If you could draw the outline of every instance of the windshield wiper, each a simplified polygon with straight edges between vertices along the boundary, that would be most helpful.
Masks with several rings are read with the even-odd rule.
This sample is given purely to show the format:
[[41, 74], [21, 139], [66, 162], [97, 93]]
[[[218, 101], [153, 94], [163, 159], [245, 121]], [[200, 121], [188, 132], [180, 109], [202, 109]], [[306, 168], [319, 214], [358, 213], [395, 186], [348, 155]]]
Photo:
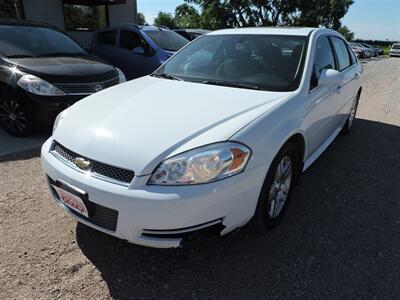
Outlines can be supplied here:
[[30, 58], [35, 57], [35, 56], [27, 54], [14, 54], [5, 56], [7, 58]]
[[152, 76], [162, 78], [174, 80], [180, 81], [184, 81], [180, 78], [179, 78], [167, 73], [154, 73], [150, 75]]
[[204, 84], [216, 85], [221, 86], [231, 87], [242, 88], [247, 89], [260, 90], [261, 88], [255, 85], [248, 84], [242, 83], [233, 82], [225, 81], [211, 80], [207, 80], [202, 82]]

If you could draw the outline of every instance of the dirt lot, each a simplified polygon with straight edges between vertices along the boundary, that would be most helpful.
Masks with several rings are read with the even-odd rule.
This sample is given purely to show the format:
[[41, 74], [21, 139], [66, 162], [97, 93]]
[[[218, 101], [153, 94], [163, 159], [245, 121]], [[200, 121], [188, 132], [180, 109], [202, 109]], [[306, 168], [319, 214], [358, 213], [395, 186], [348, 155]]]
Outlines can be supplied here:
[[45, 184], [36, 152], [4, 160], [0, 165], [0, 298], [174, 298], [327, 298], [400, 298], [400, 290], [400, 59], [381, 58], [365, 63], [365, 81], [357, 121], [351, 134], [337, 139], [322, 156], [303, 176], [290, 207], [282, 224], [265, 236], [259, 236], [246, 227], [226, 240], [213, 240], [203, 244], [168, 250], [149, 249], [128, 244], [78, 224], [51, 200]]

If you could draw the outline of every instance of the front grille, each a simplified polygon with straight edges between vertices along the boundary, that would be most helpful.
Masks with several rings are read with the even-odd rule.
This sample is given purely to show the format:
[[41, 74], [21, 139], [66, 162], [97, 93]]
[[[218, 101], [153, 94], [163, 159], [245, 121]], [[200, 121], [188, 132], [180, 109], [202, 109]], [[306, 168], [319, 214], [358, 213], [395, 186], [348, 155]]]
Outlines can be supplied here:
[[[116, 230], [118, 218], [118, 211], [113, 209], [108, 208], [90, 201], [87, 201], [94, 207], [92, 215], [88, 218], [71, 209], [64, 205], [65, 208], [72, 214], [84, 220], [102, 228], [115, 232]], [[55, 189], [50, 185], [53, 196], [60, 202], [61, 201]], [[49, 182], [54, 185], [57, 184], [52, 179], [48, 177]]]
[[126, 184], [130, 183], [134, 177], [134, 172], [130, 170], [125, 169], [113, 166], [93, 160], [89, 158], [83, 157], [76, 153], [66, 148], [57, 142], [55, 140], [50, 151], [59, 157], [63, 160], [68, 162], [77, 168], [74, 163], [75, 159], [79, 157], [84, 158], [90, 161], [91, 165], [89, 169], [84, 171], [90, 172], [91, 175], [95, 177], [99, 177], [102, 179], [109, 179], [120, 182]]
[[115, 85], [119, 83], [119, 79], [120, 78], [116, 77], [115, 78], [105, 81], [101, 82], [89, 83], [79, 83], [75, 84], [63, 83], [54, 83], [54, 85], [63, 91], [67, 94], [72, 95], [87, 95], [92, 94], [99, 91]]

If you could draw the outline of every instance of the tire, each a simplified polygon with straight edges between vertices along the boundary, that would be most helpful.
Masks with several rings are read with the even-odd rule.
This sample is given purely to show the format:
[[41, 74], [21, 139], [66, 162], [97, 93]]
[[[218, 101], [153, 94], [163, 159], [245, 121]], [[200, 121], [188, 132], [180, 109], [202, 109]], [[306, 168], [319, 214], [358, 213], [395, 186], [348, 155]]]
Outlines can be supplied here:
[[[297, 178], [301, 164], [297, 145], [292, 143], [286, 143], [281, 149], [274, 159], [269, 169], [260, 194], [255, 214], [252, 221], [252, 225], [258, 232], [264, 232], [276, 226], [281, 221], [289, 203]], [[289, 165], [290, 160], [291, 171], [289, 175], [286, 171], [287, 177], [280, 180], [277, 179], [280, 173], [280, 168], [286, 169], [284, 167]], [[285, 196], [287, 197], [285, 199], [281, 198]]]
[[33, 125], [32, 110], [22, 101], [17, 97], [11, 93], [5, 92], [0, 95], [0, 122], [1, 126], [6, 132], [12, 136], [17, 137], [25, 137], [30, 135], [33, 131]]
[[353, 126], [356, 115], [357, 110], [360, 97], [360, 92], [359, 92], [353, 102], [352, 108], [349, 116], [348, 117], [346, 122], [341, 131], [341, 134], [344, 135], [348, 134], [351, 130], [352, 126]]

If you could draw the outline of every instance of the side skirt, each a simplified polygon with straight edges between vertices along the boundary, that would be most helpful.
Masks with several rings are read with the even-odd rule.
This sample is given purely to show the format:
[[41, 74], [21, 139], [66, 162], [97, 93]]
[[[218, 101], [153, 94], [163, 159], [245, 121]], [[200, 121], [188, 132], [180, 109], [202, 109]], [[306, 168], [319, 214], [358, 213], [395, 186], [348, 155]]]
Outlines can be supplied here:
[[[304, 163], [303, 172], [310, 167], [312, 163], [316, 161], [318, 158], [327, 148], [334, 140], [337, 137], [345, 123], [344, 121], [344, 124], [340, 124], [342, 125], [336, 129], [326, 140]], [[344, 119], [347, 120], [347, 119], [348, 118]]]

